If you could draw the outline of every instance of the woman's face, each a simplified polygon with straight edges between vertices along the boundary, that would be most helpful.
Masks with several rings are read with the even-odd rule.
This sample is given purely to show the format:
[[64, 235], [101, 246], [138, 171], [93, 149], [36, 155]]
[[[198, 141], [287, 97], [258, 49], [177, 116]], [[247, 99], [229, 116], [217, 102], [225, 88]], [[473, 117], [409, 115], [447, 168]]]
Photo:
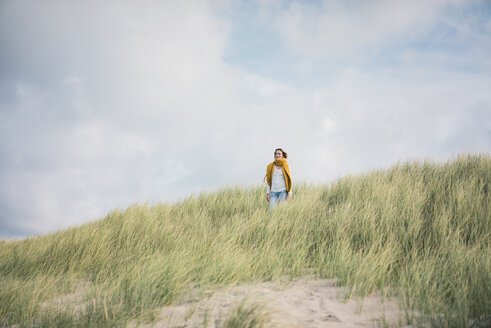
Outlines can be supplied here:
[[276, 150], [275, 153], [274, 157], [276, 158], [274, 159], [281, 159], [283, 156], [282, 152], [280, 150]]

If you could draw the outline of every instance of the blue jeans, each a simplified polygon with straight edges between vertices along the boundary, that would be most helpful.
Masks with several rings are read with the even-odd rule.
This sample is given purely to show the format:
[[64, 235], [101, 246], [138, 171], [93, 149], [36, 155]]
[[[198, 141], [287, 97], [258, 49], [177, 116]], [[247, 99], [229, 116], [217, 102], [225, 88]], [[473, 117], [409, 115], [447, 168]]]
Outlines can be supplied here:
[[270, 211], [272, 211], [278, 202], [283, 202], [286, 200], [287, 196], [287, 191], [285, 190], [286, 191], [276, 192], [271, 192], [270, 195]]

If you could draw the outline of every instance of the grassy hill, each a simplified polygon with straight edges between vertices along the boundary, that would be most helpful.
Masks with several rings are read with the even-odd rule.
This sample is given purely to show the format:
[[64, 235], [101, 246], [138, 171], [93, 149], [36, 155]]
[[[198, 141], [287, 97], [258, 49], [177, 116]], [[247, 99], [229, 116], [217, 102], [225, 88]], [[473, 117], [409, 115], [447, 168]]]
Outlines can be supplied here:
[[366, 295], [377, 290], [397, 296], [407, 313], [408, 323], [416, 325], [424, 319], [438, 326], [464, 326], [489, 323], [491, 315], [491, 157], [486, 154], [460, 156], [445, 163], [417, 162], [398, 163], [391, 168], [343, 178], [330, 185], [320, 186], [296, 185], [292, 201], [269, 214], [263, 186], [224, 189], [214, 193], [205, 193], [178, 203], [153, 206], [133, 206], [125, 210], [115, 210], [102, 220], [52, 234], [18, 241], [0, 241], [0, 326], [19, 324], [23, 326], [107, 326], [124, 325], [131, 320], [152, 320], [159, 308], [172, 302], [192, 288], [196, 288], [297, 277], [307, 274], [338, 278], [341, 283], [351, 287], [349, 296]]

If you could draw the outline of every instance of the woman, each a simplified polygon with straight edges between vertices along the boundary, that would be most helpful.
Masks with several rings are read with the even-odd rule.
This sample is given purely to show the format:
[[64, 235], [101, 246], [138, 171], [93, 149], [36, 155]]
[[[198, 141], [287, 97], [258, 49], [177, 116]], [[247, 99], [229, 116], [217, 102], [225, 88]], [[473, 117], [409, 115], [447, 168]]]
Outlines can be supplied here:
[[275, 207], [278, 202], [282, 202], [291, 199], [291, 190], [292, 186], [290, 170], [287, 161], [287, 153], [280, 148], [276, 148], [274, 154], [274, 161], [267, 166], [266, 178], [267, 184], [267, 192], [266, 196], [267, 200], [270, 204], [270, 212]]

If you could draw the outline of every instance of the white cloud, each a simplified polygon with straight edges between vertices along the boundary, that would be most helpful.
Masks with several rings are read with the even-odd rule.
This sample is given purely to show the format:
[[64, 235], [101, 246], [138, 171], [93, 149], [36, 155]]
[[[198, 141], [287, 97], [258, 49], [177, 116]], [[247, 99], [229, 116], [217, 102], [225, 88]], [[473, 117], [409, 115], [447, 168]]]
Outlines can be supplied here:
[[362, 51], [373, 51], [380, 47], [384, 48], [397, 38], [404, 38], [406, 42], [415, 38], [433, 24], [436, 17], [445, 6], [458, 4], [464, 2], [457, 0], [436, 0], [394, 1], [390, 0], [360, 1], [324, 0], [321, 5], [298, 2], [293, 2], [286, 11], [277, 15], [276, 20], [277, 28], [290, 48], [302, 54], [316, 58], [352, 56]]
[[[200, 1], [145, 1], [136, 3], [131, 1], [91, 1], [82, 3], [59, 1], [10, 1], [2, 4], [0, 15], [0, 39], [2, 51], [0, 69], [3, 73], [0, 105], [3, 164], [0, 172], [2, 181], [2, 202], [26, 222], [25, 227], [34, 232], [43, 232], [78, 223], [101, 216], [114, 207], [123, 207], [137, 201], [177, 199], [190, 193], [183, 179], [191, 173], [188, 160], [200, 161], [200, 148], [209, 148], [210, 139], [221, 124], [219, 117], [227, 119], [235, 72], [223, 64], [221, 59], [229, 28], [226, 21], [217, 19], [208, 3]], [[1, 220], [13, 220], [5, 215]]]

